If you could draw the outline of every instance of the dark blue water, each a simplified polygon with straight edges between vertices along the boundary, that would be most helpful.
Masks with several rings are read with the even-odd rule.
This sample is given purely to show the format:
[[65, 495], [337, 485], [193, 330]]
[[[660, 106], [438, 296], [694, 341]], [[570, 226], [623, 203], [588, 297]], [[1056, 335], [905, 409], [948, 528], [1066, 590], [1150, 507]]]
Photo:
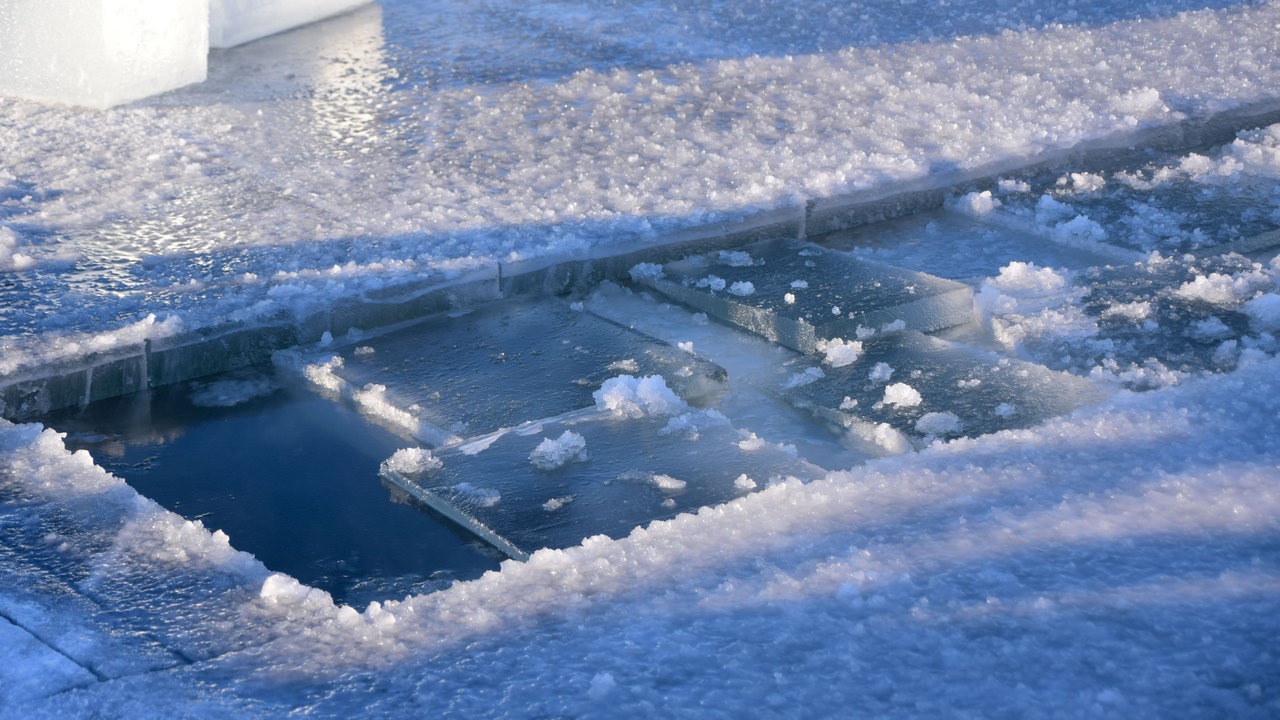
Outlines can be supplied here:
[[67, 446], [87, 449], [100, 465], [175, 513], [226, 533], [235, 548], [252, 553], [268, 567], [331, 593], [336, 601], [363, 608], [372, 600], [400, 599], [408, 594], [429, 592], [497, 568], [498, 554], [440, 516], [392, 500], [377, 471], [382, 460], [411, 443], [366, 422], [349, 409], [297, 387], [282, 386], [267, 395], [230, 408], [203, 408], [191, 404], [189, 385], [96, 404], [84, 410], [44, 419], [45, 424], [68, 433]]

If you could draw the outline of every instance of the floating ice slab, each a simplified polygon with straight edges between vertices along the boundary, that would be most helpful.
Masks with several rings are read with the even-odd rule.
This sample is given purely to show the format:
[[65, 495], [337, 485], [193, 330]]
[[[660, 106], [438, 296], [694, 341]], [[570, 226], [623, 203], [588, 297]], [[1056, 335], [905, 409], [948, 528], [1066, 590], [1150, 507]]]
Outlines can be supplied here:
[[804, 357], [779, 368], [770, 389], [822, 419], [889, 450], [905, 450], [907, 440], [916, 445], [931, 438], [972, 437], [1005, 429], [1027, 427], [1105, 398], [1106, 390], [1093, 381], [910, 331], [879, 333], [862, 341], [855, 361], [834, 366], [815, 357]]
[[830, 338], [855, 338], [859, 328], [873, 329], [901, 321], [910, 329], [931, 332], [967, 323], [974, 317], [971, 289], [965, 285], [926, 274], [879, 264], [807, 243], [774, 240], [734, 251], [695, 256], [661, 266], [661, 275], [655, 266], [641, 266], [632, 271], [635, 280], [677, 301], [700, 310], [712, 316], [802, 352], [814, 352], [819, 341]]
[[209, 46], [216, 48], [228, 48], [282, 31], [329, 17], [368, 3], [371, 0], [209, 0]]
[[726, 393], [724, 369], [662, 342], [589, 313], [573, 309], [566, 300], [546, 299], [489, 306], [457, 317], [441, 317], [383, 336], [359, 341], [335, 353], [326, 353], [305, 369], [311, 381], [348, 398], [392, 428], [429, 444], [441, 444], [593, 406], [592, 395], [606, 379], [622, 374], [660, 375], [679, 396], [696, 405], [711, 401]]
[[386, 478], [416, 499], [461, 524], [513, 558], [524, 559], [536, 549], [571, 547], [594, 535], [625, 536], [639, 525], [730, 500], [789, 476], [812, 480], [824, 471], [796, 457], [793, 448], [781, 448], [735, 428], [718, 412], [688, 409], [683, 413], [658, 413], [634, 417], [624, 413], [593, 410], [571, 417], [483, 437], [439, 452], [432, 462], [420, 464], [418, 472], [383, 471]]
[[205, 80], [208, 43], [208, 0], [8, 0], [0, 6], [0, 95], [95, 108], [106, 108]]

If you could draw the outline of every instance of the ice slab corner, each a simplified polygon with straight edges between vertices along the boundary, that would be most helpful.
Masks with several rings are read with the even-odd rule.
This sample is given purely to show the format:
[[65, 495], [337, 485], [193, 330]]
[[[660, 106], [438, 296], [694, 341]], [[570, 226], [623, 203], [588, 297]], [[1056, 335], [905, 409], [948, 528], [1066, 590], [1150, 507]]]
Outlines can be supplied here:
[[[523, 560], [540, 548], [568, 548], [600, 533], [616, 539], [628, 535], [634, 528], [704, 507], [718, 505], [790, 477], [806, 481], [822, 476], [826, 471], [796, 456], [793, 449], [770, 444], [734, 427], [719, 413], [691, 408], [684, 414], [635, 417], [616, 412], [590, 413], [497, 433], [438, 451], [435, 462], [414, 473], [384, 467], [383, 476], [395, 497], [398, 491], [448, 517], [514, 559]], [[568, 452], [558, 454], [542, 452], [548, 445], [568, 446]]]
[[209, 46], [215, 48], [228, 48], [338, 14], [369, 3], [371, 0], [209, 0]]
[[814, 352], [823, 339], [856, 337], [861, 329], [875, 329], [901, 321], [909, 329], [930, 333], [970, 322], [975, 316], [971, 288], [958, 282], [861, 259], [808, 243], [780, 239], [731, 250], [694, 256], [663, 265], [660, 273], [653, 268], [633, 270], [633, 279], [678, 302], [770, 340], [807, 354]]
[[209, 34], [209, 0], [7, 0], [0, 4], [0, 95], [39, 101], [102, 109], [205, 80]]

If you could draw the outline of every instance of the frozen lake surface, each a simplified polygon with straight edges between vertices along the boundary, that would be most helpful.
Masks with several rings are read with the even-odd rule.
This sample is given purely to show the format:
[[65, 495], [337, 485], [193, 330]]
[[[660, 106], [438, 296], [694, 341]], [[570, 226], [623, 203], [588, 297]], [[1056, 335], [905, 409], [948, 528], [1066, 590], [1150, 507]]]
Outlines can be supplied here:
[[[681, 265], [677, 256], [569, 297], [522, 297], [382, 333], [368, 327], [309, 338], [265, 366], [0, 428], [0, 716], [616, 716], [821, 717], [873, 716], [1274, 717], [1280, 713], [1280, 453], [1280, 126], [1242, 119], [1280, 109], [1280, 3], [1076, 3], [691, 2], [385, 3], [210, 56], [209, 81], [110, 111], [90, 112], [0, 99], [0, 380], [224, 325], [291, 324], [399, 288], [498, 277], [513, 264], [616, 254], [710, 224], [822, 207], [838, 199], [941, 189], [939, 206], [880, 224], [808, 236], [797, 264], [745, 248]], [[898, 268], [897, 291], [934, 287], [973, 301], [965, 322], [911, 328], [911, 316], [838, 323], [857, 311], [829, 269], [864, 263]], [[812, 343], [787, 348], [742, 318], [753, 309], [823, 321]], [[1214, 143], [1185, 147], [1166, 140], [1215, 117], [1240, 121]], [[399, 503], [408, 484], [443, 501], [453, 520]], [[481, 525], [519, 552], [505, 562], [476, 538]], [[717, 300], [716, 306], [661, 294], [658, 279]]]

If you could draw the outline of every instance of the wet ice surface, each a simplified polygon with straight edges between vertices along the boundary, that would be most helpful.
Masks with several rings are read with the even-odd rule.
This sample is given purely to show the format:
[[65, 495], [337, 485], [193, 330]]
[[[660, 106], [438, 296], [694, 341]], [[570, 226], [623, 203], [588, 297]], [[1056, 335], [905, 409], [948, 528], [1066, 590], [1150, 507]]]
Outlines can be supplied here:
[[[798, 457], [795, 448], [779, 448], [748, 431], [735, 429], [723, 414], [683, 407], [668, 413], [635, 417], [613, 410], [542, 424], [477, 439], [436, 453], [441, 467], [404, 477], [408, 486], [425, 490], [433, 507], [456, 509], [478, 531], [512, 556], [523, 559], [539, 548], [570, 548], [595, 535], [623, 538], [639, 526], [731, 500], [785, 478], [815, 479], [826, 472]], [[545, 448], [557, 442], [571, 444], [568, 453], [548, 453]]]
[[303, 373], [334, 396], [342, 397], [395, 431], [432, 445], [475, 436], [593, 406], [592, 395], [608, 377], [623, 375], [660, 375], [680, 396], [698, 405], [715, 401], [724, 391], [725, 371], [679, 349], [573, 307], [564, 299], [528, 299], [489, 306], [455, 317], [438, 317], [384, 336], [353, 340], [337, 354], [323, 350], [300, 354]]
[[636, 281], [716, 318], [803, 352], [811, 352], [826, 339], [856, 339], [860, 327], [864, 332], [899, 323], [918, 331], [939, 331], [972, 321], [972, 291], [962, 284], [910, 270], [860, 260], [852, 256], [805, 243], [772, 241], [731, 251], [696, 256], [664, 264], [661, 268], [641, 267], [631, 270]]
[[1027, 363], [976, 350], [909, 331], [878, 333], [861, 342], [857, 360], [837, 367], [810, 356], [781, 365], [773, 375], [770, 389], [825, 421], [838, 425], [864, 441], [891, 451], [904, 451], [908, 442], [922, 443], [939, 438], [972, 437], [1005, 429], [1027, 427], [1105, 398], [1108, 392], [1101, 384]]

